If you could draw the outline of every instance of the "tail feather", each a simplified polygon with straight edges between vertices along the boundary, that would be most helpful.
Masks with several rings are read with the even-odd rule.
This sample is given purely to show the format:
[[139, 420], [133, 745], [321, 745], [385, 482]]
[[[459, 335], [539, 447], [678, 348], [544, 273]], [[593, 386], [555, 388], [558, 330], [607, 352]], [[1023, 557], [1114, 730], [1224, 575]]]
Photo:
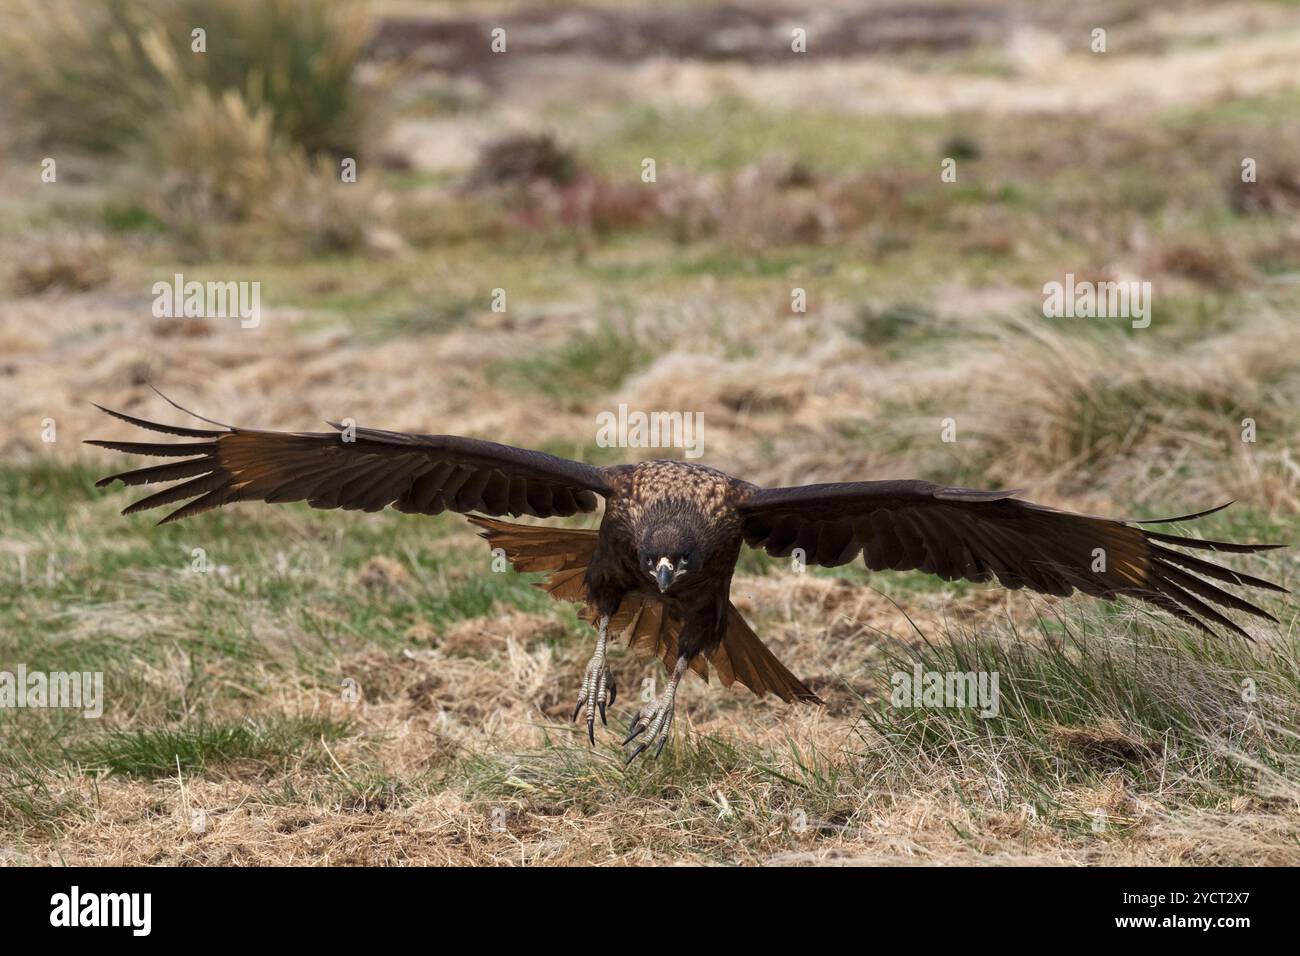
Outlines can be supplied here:
[[[516, 571], [549, 573], [549, 577], [538, 585], [555, 599], [585, 604], [580, 616], [594, 625], [597, 612], [586, 603], [585, 572], [595, 552], [598, 538], [597, 531], [521, 525], [473, 515], [467, 520], [484, 530], [480, 534], [492, 548], [501, 548]], [[722, 685], [729, 687], [736, 679], [760, 697], [770, 691], [786, 701], [823, 702], [787, 669], [756, 635], [733, 604], [728, 606], [727, 628], [722, 641], [713, 651], [696, 657], [691, 664], [693, 670], [707, 682], [711, 662]], [[640, 594], [628, 594], [609, 623], [611, 634], [624, 636], [628, 647], [641, 657], [659, 657], [670, 670], [675, 665], [682, 624], [662, 602]]]
[[797, 701], [820, 704], [824, 703], [816, 694], [790, 672], [758, 637], [735, 606], [729, 604], [727, 629], [722, 642], [711, 658], [725, 685], [731, 683], [722, 676], [724, 658], [735, 677], [761, 697], [768, 690], [787, 702]]

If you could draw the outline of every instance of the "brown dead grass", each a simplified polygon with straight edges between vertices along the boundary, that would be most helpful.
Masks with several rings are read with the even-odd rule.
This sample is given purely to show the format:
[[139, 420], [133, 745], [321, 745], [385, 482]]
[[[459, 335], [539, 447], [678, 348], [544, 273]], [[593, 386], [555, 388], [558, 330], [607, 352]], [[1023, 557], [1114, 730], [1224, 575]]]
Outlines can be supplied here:
[[49, 291], [64, 292], [86, 292], [107, 283], [111, 275], [109, 245], [101, 236], [71, 233], [50, 235], [33, 248], [28, 249], [15, 265], [11, 278], [13, 290], [20, 295], [33, 295]]
[[[735, 598], [773, 649], [827, 699], [827, 708], [794, 708], [690, 680], [681, 701], [676, 748], [712, 751], [707, 780], [698, 780], [678, 756], [620, 773], [611, 727], [591, 753], [568, 718], [588, 647], [569, 641], [558, 644], [554, 620], [503, 607], [483, 619], [454, 624], [401, 650], [364, 649], [344, 655], [338, 672], [358, 682], [360, 697], [350, 704], [329, 689], [284, 689], [256, 708], [350, 719], [354, 731], [281, 770], [239, 765], [148, 781], [62, 771], [51, 776], [52, 797], [81, 807], [50, 831], [25, 834], [11, 863], [125, 865], [448, 865], [732, 863], [783, 865], [980, 864], [1294, 864], [1300, 861], [1292, 806], [1300, 793], [1282, 787], [1282, 799], [1240, 798], [1218, 809], [1172, 810], [1152, 795], [1133, 794], [1118, 774], [1099, 785], [1055, 794], [1061, 808], [1050, 825], [1028, 807], [1008, 809], [994, 782], [918, 753], [916, 771], [930, 781], [924, 790], [900, 789], [895, 775], [870, 776], [857, 727], [861, 696], [872, 700], [881, 690], [865, 680], [863, 664], [885, 640], [914, 641], [912, 622], [931, 635], [959, 620], [1007, 619], [1027, 625], [1054, 602], [981, 590], [955, 599], [938, 593], [907, 596], [908, 621], [895, 603], [877, 592], [830, 579], [781, 575], [738, 579]], [[1062, 728], [1059, 745], [1101, 755], [1159, 748], [1118, 726]], [[659, 667], [618, 654], [613, 663], [623, 695], [614, 715], [625, 714]], [[783, 783], [811, 766], [841, 792], [838, 807], [826, 812]], [[175, 669], [155, 676], [164, 686], [184, 686], [188, 665], [177, 659]], [[751, 748], [771, 762], [771, 775], [726, 748]], [[610, 773], [610, 787], [592, 800], [590, 773]], [[1105, 830], [1090, 829], [1100, 813]]]
[[[297, 307], [264, 301], [262, 327], [249, 331], [219, 320], [152, 320], [143, 291], [172, 268], [122, 262], [93, 292], [0, 300], [0, 453], [9, 461], [83, 459], [82, 437], [135, 437], [88, 406], [91, 400], [147, 417], [181, 420], [143, 386], [150, 380], [196, 411], [243, 425], [310, 430], [327, 416], [383, 427], [476, 434], [520, 444], [582, 450], [592, 445], [594, 413], [617, 406], [703, 411], [709, 463], [765, 484], [921, 475], [987, 486], [1026, 487], [1048, 504], [1119, 514], [1174, 501], [1193, 509], [1233, 497], [1259, 513], [1290, 521], [1300, 512], [1300, 333], [1287, 292], [1201, 241], [1130, 242], [1131, 223], [1108, 223], [1094, 201], [1077, 220], [1079, 228], [1203, 289], [1259, 282], [1231, 321], [1195, 337], [1168, 326], [1116, 335], [1024, 315], [1042, 302], [1031, 284], [932, 266], [920, 290], [940, 321], [912, 342], [862, 340], [858, 292], [814, 297], [808, 315], [789, 313], [790, 275], [745, 289], [708, 276], [646, 289], [627, 321], [654, 349], [646, 366], [615, 387], [560, 407], [504, 388], [491, 372], [497, 359], [553, 349], [598, 325], [603, 290], [581, 285], [499, 316], [477, 306], [447, 329], [389, 340]], [[881, 691], [862, 676], [887, 640], [913, 641], [912, 626], [894, 602], [872, 589], [820, 576], [738, 576], [734, 600], [777, 654], [827, 701], [826, 709], [794, 708], [690, 680], [682, 700], [675, 758], [617, 775], [613, 726], [592, 754], [568, 719], [589, 649], [553, 617], [498, 604], [482, 619], [408, 627], [403, 648], [340, 647], [336, 669], [361, 689], [355, 704], [304, 676], [253, 702], [226, 698], [212, 717], [235, 720], [252, 713], [323, 714], [355, 721], [355, 732], [288, 767], [236, 767], [155, 780], [51, 772], [51, 796], [80, 806], [50, 830], [25, 832], [6, 862], [125, 864], [502, 864], [538, 863], [965, 864], [1299, 864], [1294, 788], [1205, 808], [1170, 807], [1113, 779], [1057, 795], [1077, 833], [998, 802], [995, 782], [916, 756], [922, 787], [903, 788], [885, 774], [865, 778], [858, 714]], [[1142, 49], [1098, 61], [1030, 23], [1005, 46], [1011, 70], [974, 76], [889, 59], [810, 65], [796, 86], [785, 71], [757, 64], [649, 61], [615, 68], [581, 59], [511, 62], [503, 90], [481, 113], [398, 130], [418, 144], [415, 167], [466, 172], [485, 133], [584, 94], [575, 126], [630, 96], [650, 107], [703, 106], [725, 93], [778, 109], [826, 105], [870, 113], [1070, 116], [1104, 108], [1135, 113], [1132, 134], [1095, 136], [1083, 120], [1074, 139], [1041, 143], [1045, 162], [1129, 163], [1154, 147], [1141, 121], [1164, 108], [1203, 105], [1225, 94], [1293, 89], [1294, 11], [1248, 3], [1263, 28], [1218, 30], [1209, 8], [1167, 24], [1155, 11], [1132, 30]], [[670, 245], [726, 231], [741, 243], [826, 243], [904, 214], [899, 196], [872, 178], [818, 179], [772, 162], [725, 175], [684, 178], [669, 196]], [[910, 593], [898, 600], [926, 634], [953, 624], [1033, 623], [1055, 601], [982, 589]], [[183, 627], [184, 607], [101, 607], [67, 617], [74, 638], [109, 631], [128, 642]], [[788, 778], [809, 765], [854, 779], [850, 810], [799, 807], [799, 791], [725, 748], [752, 748]], [[638, 216], [588, 182], [541, 194], [540, 208], [564, 226], [595, 230], [602, 216]], [[981, 205], [952, 216], [964, 256], [1018, 257], [1025, 241]], [[421, 585], [395, 556], [378, 555], [342, 585], [379, 597]], [[182, 694], [194, 663], [180, 650], [145, 672], [141, 712]], [[1109, 754], [1156, 748], [1119, 727], [1063, 728], [1060, 747]], [[250, 614], [249, 636], [277, 665], [291, 660], [303, 634]], [[1291, 171], [1283, 169], [1240, 207], [1248, 214], [1292, 209]], [[621, 719], [660, 670], [617, 656]], [[438, 296], [476, 295], [483, 276], [464, 277], [430, 257]], [[388, 272], [323, 280], [364, 297], [384, 294]], [[424, 223], [430, 243], [473, 233], [483, 224], [456, 206], [465, 223]], [[394, 211], [410, 239], [427, 211], [416, 202]], [[1161, 46], [1172, 32], [1221, 39], [1205, 46]], [[1239, 441], [1243, 416], [1258, 419], [1259, 443]], [[708, 779], [690, 773], [697, 748], [708, 749]], [[943, 418], [957, 419], [958, 443], [938, 440]], [[212, 679], [235, 683], [242, 675], [211, 661]], [[477, 546], [468, 529], [448, 537], [447, 548]], [[40, 441], [43, 419], [58, 422], [59, 442]], [[264, 518], [292, 537], [297, 518]], [[1111, 829], [1093, 834], [1088, 825], [1100, 809]], [[203, 832], [192, 832], [192, 810], [206, 813]], [[589, 780], [604, 772], [613, 783], [601, 792]], [[346, 231], [367, 208], [338, 217]]]

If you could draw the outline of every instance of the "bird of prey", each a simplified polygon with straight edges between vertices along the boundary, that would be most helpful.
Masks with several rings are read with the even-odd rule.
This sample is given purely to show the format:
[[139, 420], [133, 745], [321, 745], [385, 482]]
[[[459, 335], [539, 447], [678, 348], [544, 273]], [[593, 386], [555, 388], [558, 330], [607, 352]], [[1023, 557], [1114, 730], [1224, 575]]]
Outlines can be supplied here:
[[[786, 701], [821, 702], [815, 693], [782, 665], [728, 600], [734, 568], [743, 544], [783, 558], [799, 550], [804, 562], [833, 568], [861, 557], [872, 571], [915, 569], [949, 580], [998, 581], [1005, 587], [1065, 596], [1076, 590], [1102, 598], [1129, 597], [1152, 603], [1187, 624], [1214, 634], [1213, 624], [1249, 638], [1219, 607], [1277, 622], [1271, 614], [1219, 586], [1223, 583], [1287, 593], [1285, 588], [1171, 547], [1249, 554], [1282, 545], [1228, 543], [1180, 536], [1143, 527], [1201, 517], [1215, 510], [1155, 521], [1131, 522], [1059, 510], [1020, 499], [1015, 492], [946, 487], [921, 480], [883, 480], [766, 488], [700, 465], [672, 459], [599, 467], [535, 451], [468, 437], [403, 433], [331, 423], [331, 432], [280, 432], [229, 426], [203, 418], [216, 429], [158, 424], [98, 406], [105, 412], [138, 427], [191, 440], [182, 442], [90, 441], [105, 449], [172, 460], [106, 477], [96, 485], [177, 482], [128, 506], [123, 515], [184, 501], [161, 524], [241, 501], [306, 502], [314, 508], [377, 511], [389, 507], [411, 514], [465, 513], [519, 571], [550, 573], [542, 587], [557, 599], [579, 602], [598, 633], [572, 718], [585, 711], [588, 737], [594, 745], [596, 712], [604, 723], [618, 692], [606, 658], [611, 636], [661, 658], [670, 675], [663, 692], [633, 715], [625, 742], [629, 762], [652, 745], [657, 756], [669, 736], [680, 682], [689, 668], [708, 680], [710, 663], [724, 686], [738, 680], [760, 697], [770, 691]], [[492, 520], [501, 516], [551, 518], [596, 511], [603, 498], [604, 513], [597, 530], [532, 526]]]

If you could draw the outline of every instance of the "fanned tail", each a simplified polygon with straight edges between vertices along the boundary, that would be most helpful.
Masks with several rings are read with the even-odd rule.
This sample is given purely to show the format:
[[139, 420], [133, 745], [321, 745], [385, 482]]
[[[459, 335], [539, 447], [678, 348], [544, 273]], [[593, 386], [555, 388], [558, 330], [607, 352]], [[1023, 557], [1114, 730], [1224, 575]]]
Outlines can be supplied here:
[[[484, 530], [480, 534], [493, 549], [501, 548], [516, 571], [548, 573], [548, 578], [537, 585], [556, 599], [585, 604], [580, 616], [594, 625], [598, 615], [587, 603], [585, 573], [595, 551], [599, 534], [595, 530], [566, 529], [515, 524], [474, 515], [467, 520]], [[709, 653], [695, 657], [690, 666], [704, 681], [709, 679], [709, 663], [713, 664], [720, 682], [728, 687], [737, 679], [759, 697], [770, 691], [785, 701], [823, 702], [785, 667], [754, 633], [734, 605], [729, 605], [727, 629], [719, 646]], [[662, 602], [637, 594], [628, 594], [609, 623], [611, 635], [623, 635], [629, 648], [642, 657], [659, 657], [670, 671], [677, 660], [677, 644], [682, 626]]]

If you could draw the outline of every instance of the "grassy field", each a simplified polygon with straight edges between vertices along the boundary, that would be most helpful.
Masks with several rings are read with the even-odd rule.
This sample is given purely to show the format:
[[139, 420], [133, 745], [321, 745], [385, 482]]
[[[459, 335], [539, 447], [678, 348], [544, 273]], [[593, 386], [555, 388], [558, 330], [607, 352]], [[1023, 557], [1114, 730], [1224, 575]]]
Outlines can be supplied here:
[[[1294, 3], [1180, 4], [1173, 12], [1113, 3], [1097, 24], [1070, 4], [1005, 2], [894, 24], [890, 5], [867, 5], [872, 34], [911, 40], [818, 56], [815, 28], [804, 60], [674, 49], [669, 30], [659, 55], [600, 55], [628, 31], [662, 30], [627, 3], [600, 3], [576, 51], [539, 27], [501, 60], [342, 42], [313, 111], [272, 85], [248, 103], [223, 99], [224, 74], [110, 62], [114, 102], [150, 103], [158, 82], [188, 91], [142, 128], [66, 113], [42, 125], [48, 103], [84, 101], [84, 87], [33, 58], [81, 47], [39, 42], [51, 28], [18, 2], [0, 5], [0, 31], [21, 44], [0, 108], [13, 127], [0, 177], [0, 670], [103, 672], [103, 717], [56, 709], [0, 709], [0, 863], [264, 864], [785, 863], [1300, 864], [1300, 625], [1290, 596], [1261, 596], [1281, 625], [1245, 624], [1256, 640], [1208, 639], [1151, 610], [849, 568], [795, 574], [784, 561], [743, 555], [732, 596], [763, 639], [828, 705], [798, 708], [688, 679], [672, 744], [659, 760], [623, 767], [618, 732], [663, 670], [622, 652], [612, 661], [623, 693], [594, 750], [568, 720], [594, 637], [572, 606], [551, 603], [528, 576], [499, 572], [465, 520], [246, 505], [165, 527], [117, 513], [138, 495], [92, 485], [127, 464], [81, 440], [137, 437], [88, 403], [182, 424], [147, 384], [222, 422], [301, 431], [350, 416], [365, 426], [478, 435], [604, 463], [663, 454], [596, 445], [596, 414], [619, 406], [703, 412], [707, 463], [763, 484], [912, 476], [977, 487], [1013, 487], [1046, 504], [1130, 519], [1185, 513], [1236, 499], [1235, 506], [1185, 528], [1200, 537], [1295, 543], [1300, 511], [1300, 80], [1293, 67], [1300, 12]], [[1042, 286], [1065, 276], [1152, 281], [1153, 321], [1044, 318]], [[153, 317], [151, 286], [180, 272], [188, 279], [261, 282], [261, 323]], [[1001, 713], [891, 706], [891, 677], [914, 668], [1000, 674]], [[390, 20], [530, 23], [525, 6], [404, 1], [373, 8], [374, 37], [390, 37]], [[1225, 562], [1295, 589], [1300, 563], [1285, 550]], [[704, 39], [722, 35], [705, 7], [666, 4], [655, 14]], [[263, 29], [236, 0], [211, 0], [231, 31]], [[356, 184], [326, 172], [356, 154]], [[1106, 54], [1087, 48], [1096, 25], [1109, 28]], [[943, 159], [956, 158], [957, 182], [940, 181]]]

